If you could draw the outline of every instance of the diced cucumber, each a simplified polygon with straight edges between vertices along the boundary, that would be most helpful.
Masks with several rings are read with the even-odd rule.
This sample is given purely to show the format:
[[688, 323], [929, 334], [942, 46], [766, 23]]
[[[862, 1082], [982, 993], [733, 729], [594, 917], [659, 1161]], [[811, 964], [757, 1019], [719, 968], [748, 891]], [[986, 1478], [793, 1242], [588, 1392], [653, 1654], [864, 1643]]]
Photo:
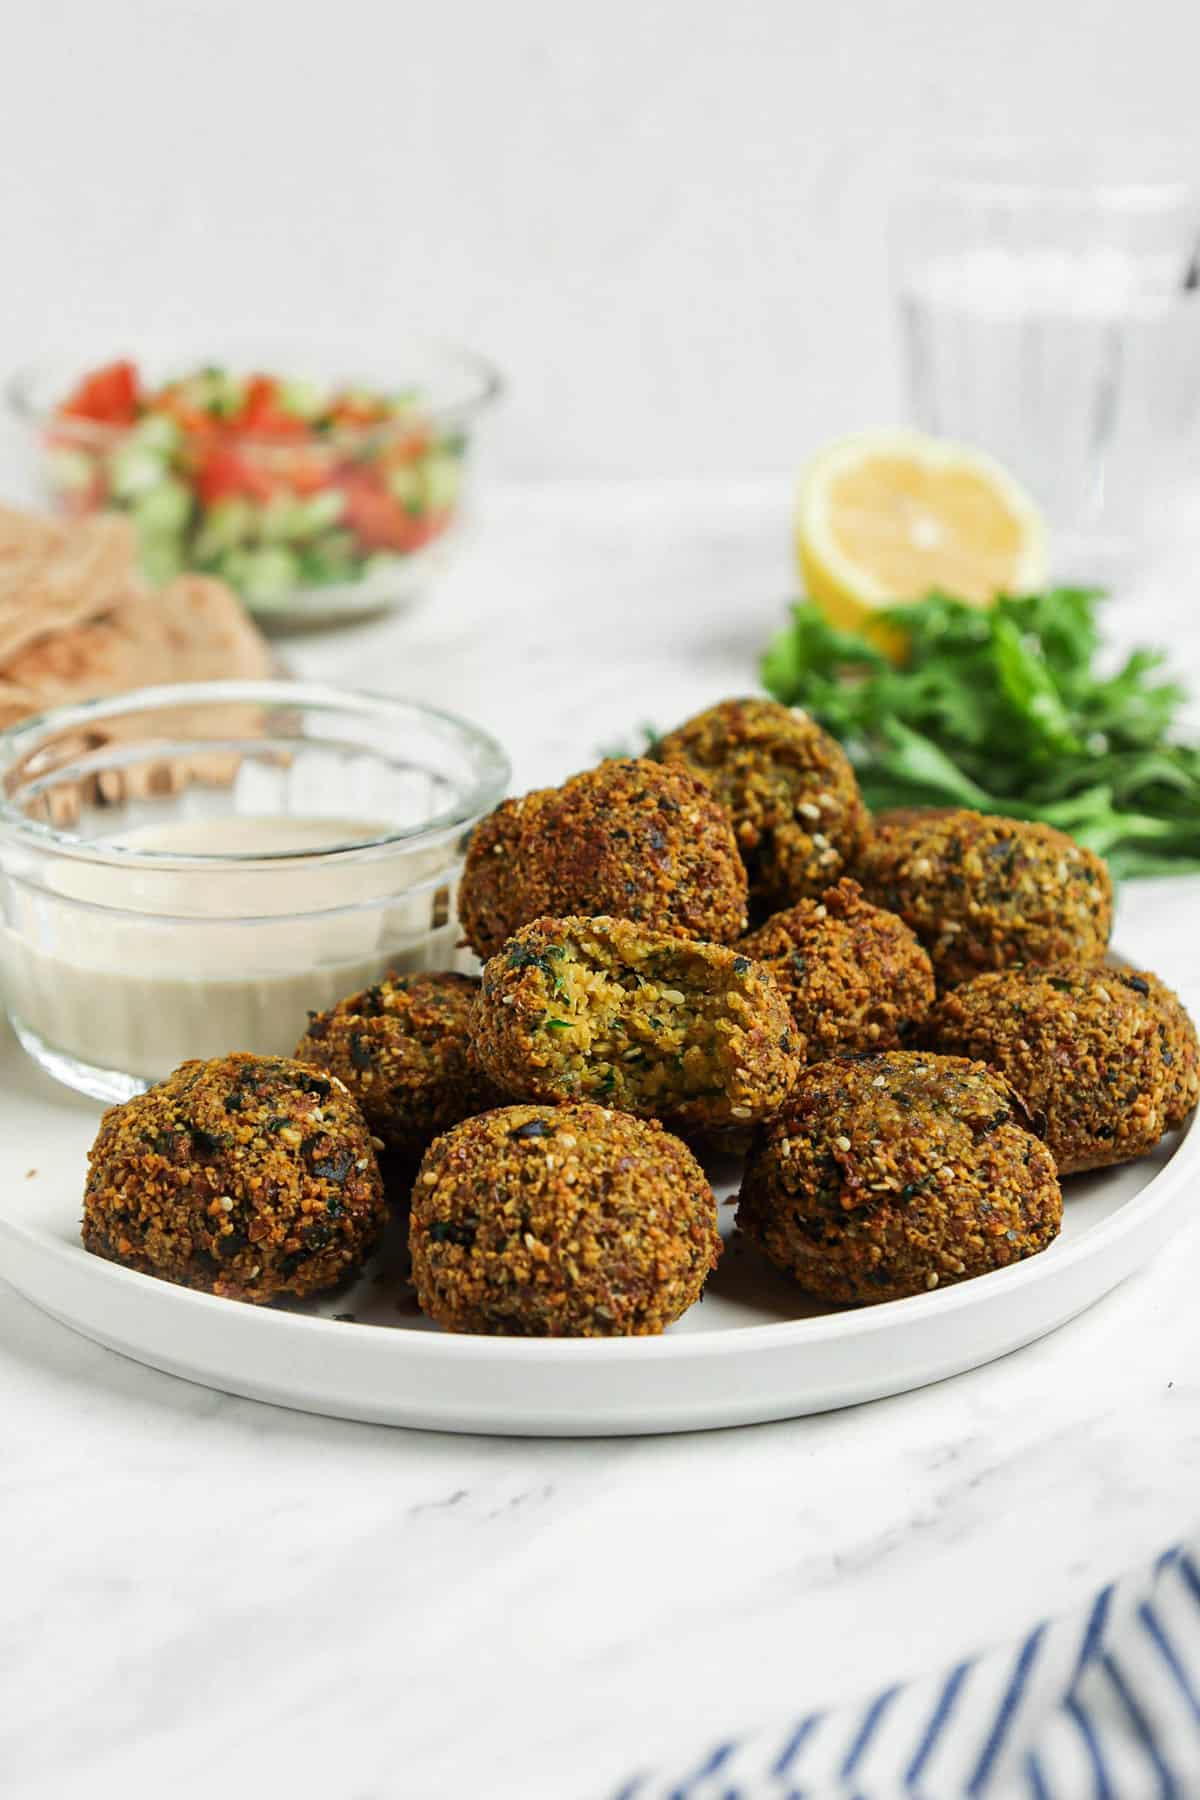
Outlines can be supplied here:
[[293, 552], [280, 545], [270, 545], [246, 553], [245, 568], [240, 585], [246, 596], [254, 602], [268, 605], [285, 597], [298, 585], [300, 570], [299, 560]]
[[326, 410], [329, 402], [328, 390], [317, 382], [301, 379], [282, 383], [279, 390], [279, 401], [283, 408], [294, 416], [304, 420], [314, 419]]
[[264, 544], [285, 543], [302, 535], [304, 530], [304, 504], [284, 495], [275, 495], [259, 509], [257, 521], [258, 534]]
[[358, 560], [359, 554], [355, 538], [351, 532], [343, 530], [334, 530], [323, 534], [315, 541], [313, 548], [323, 555], [336, 561], [352, 562]]
[[337, 523], [341, 519], [344, 509], [344, 496], [340, 490], [327, 489], [313, 496], [305, 503], [306, 531], [314, 535]]
[[244, 403], [244, 384], [241, 378], [225, 370], [214, 368], [206, 374], [206, 398], [203, 403], [213, 415], [223, 418], [229, 418], [240, 412]]
[[305, 500], [301, 500], [280, 496], [272, 499], [259, 513], [259, 530], [264, 543], [285, 543], [296, 544], [311, 539], [338, 521], [342, 514], [344, 502], [340, 492], [326, 491]]
[[227, 549], [216, 558], [212, 570], [230, 586], [239, 591], [243, 590], [253, 552], [245, 547], [232, 547]]
[[164, 538], [142, 538], [139, 547], [139, 560], [141, 568], [148, 581], [155, 586], [165, 585], [179, 574], [186, 564], [182, 544], [178, 539]]
[[110, 457], [108, 469], [111, 492], [118, 500], [131, 501], [157, 487], [167, 475], [163, 455], [133, 440], [119, 446]]
[[77, 493], [88, 489], [92, 485], [94, 465], [92, 458], [84, 451], [61, 448], [47, 452], [44, 465], [46, 481], [59, 493]]
[[243, 382], [239, 377], [217, 367], [211, 367], [187, 379], [180, 384], [179, 392], [186, 403], [215, 417], [228, 418], [239, 412], [243, 404], [244, 394]]
[[151, 414], [132, 427], [129, 433], [129, 442], [138, 444], [144, 449], [168, 455], [177, 447], [181, 436], [180, 429], [175, 420], [164, 414]]
[[313, 541], [311, 549], [330, 563], [339, 567], [347, 567], [362, 559], [354, 534], [344, 530], [332, 530], [322, 534]]
[[360, 561], [353, 537], [347, 532], [330, 531], [324, 534], [301, 550], [300, 557], [302, 581], [314, 585], [354, 578], [358, 572]]
[[198, 559], [206, 561], [247, 540], [253, 532], [257, 517], [257, 509], [252, 502], [242, 496], [231, 496], [217, 502], [203, 513], [201, 525], [194, 542], [194, 552]]
[[193, 500], [191, 490], [181, 482], [170, 478], [160, 480], [154, 487], [139, 494], [133, 501], [130, 510], [142, 538], [163, 538], [182, 533], [191, 515]]
[[448, 511], [458, 499], [461, 477], [461, 464], [458, 457], [436, 453], [428, 456], [422, 465], [424, 477], [424, 494], [426, 505], [431, 512]]
[[394, 498], [407, 508], [421, 510], [424, 498], [424, 487], [419, 464], [408, 463], [396, 466], [388, 471], [386, 479], [387, 487]]

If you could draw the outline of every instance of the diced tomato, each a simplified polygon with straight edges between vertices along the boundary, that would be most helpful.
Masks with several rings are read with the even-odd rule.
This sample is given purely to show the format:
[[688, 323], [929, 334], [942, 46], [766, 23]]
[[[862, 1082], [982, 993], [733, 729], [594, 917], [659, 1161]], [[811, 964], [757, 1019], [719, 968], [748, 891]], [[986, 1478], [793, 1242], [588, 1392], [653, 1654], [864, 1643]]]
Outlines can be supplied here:
[[264, 469], [253, 460], [228, 447], [216, 446], [205, 452], [199, 464], [195, 479], [196, 491], [202, 505], [208, 507], [233, 496], [242, 496], [261, 503], [271, 498], [273, 485]]
[[69, 415], [101, 423], [125, 426], [133, 424], [137, 420], [139, 404], [139, 385], [136, 364], [123, 359], [96, 370], [84, 378], [60, 410]]
[[417, 461], [427, 453], [431, 446], [431, 434], [427, 428], [415, 426], [405, 431], [403, 436], [388, 439], [379, 458], [388, 467], [403, 466]]
[[408, 552], [420, 548], [443, 530], [450, 519], [447, 513], [413, 514], [371, 476], [356, 472], [344, 478], [344, 521], [354, 533], [365, 550], [390, 550]]
[[337, 483], [329, 458], [302, 450], [274, 452], [270, 453], [270, 473], [278, 482], [300, 497], [310, 497]]
[[271, 377], [255, 374], [247, 383], [244, 401], [240, 412], [232, 423], [237, 431], [251, 436], [282, 437], [307, 437], [309, 428], [304, 420], [289, 412], [280, 404], [278, 383]]
[[344, 520], [366, 550], [403, 548], [406, 529], [410, 521], [404, 509], [394, 497], [369, 477], [347, 475], [344, 484]]
[[381, 402], [374, 402], [361, 398], [342, 395], [330, 408], [329, 417], [334, 428], [356, 428], [378, 424], [388, 419], [388, 408]]
[[175, 389], [168, 388], [149, 402], [148, 411], [170, 417], [187, 438], [212, 439], [220, 433], [220, 423], [209, 412], [189, 402]]

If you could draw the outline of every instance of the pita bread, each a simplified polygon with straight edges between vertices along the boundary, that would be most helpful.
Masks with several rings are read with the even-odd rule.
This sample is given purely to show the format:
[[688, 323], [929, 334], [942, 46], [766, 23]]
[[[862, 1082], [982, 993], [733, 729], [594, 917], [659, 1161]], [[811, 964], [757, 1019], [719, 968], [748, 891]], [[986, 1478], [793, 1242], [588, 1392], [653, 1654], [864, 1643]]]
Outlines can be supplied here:
[[98, 514], [80, 521], [62, 522], [39, 518], [0, 505], [0, 667], [46, 634], [64, 631], [104, 613], [135, 584], [136, 535], [131, 520], [116, 514]]
[[[154, 595], [138, 589], [126, 592], [108, 613], [32, 643], [0, 670], [0, 729], [35, 712], [145, 686], [217, 679], [266, 679], [277, 673], [271, 651], [233, 593], [219, 581], [199, 576], [182, 576]], [[226, 752], [198, 750], [188, 756], [132, 762], [98, 776], [96, 798], [115, 806], [142, 795], [175, 791], [193, 782], [226, 787], [237, 777], [238, 757]], [[176, 733], [187, 738], [196, 734], [184, 707], [97, 726], [86, 734], [93, 749], [107, 741]], [[210, 710], [205, 716], [205, 734], [255, 738], [265, 730], [259, 709], [230, 705], [217, 717]], [[62, 826], [73, 824], [79, 796], [66, 789], [45, 799], [54, 822]]]
[[103, 615], [38, 639], [16, 655], [0, 661], [0, 708], [35, 695], [38, 709], [148, 685], [214, 679], [263, 679], [274, 673], [270, 648], [246, 615], [235, 595], [220, 582], [201, 576], [183, 576], [155, 594], [129, 589]]

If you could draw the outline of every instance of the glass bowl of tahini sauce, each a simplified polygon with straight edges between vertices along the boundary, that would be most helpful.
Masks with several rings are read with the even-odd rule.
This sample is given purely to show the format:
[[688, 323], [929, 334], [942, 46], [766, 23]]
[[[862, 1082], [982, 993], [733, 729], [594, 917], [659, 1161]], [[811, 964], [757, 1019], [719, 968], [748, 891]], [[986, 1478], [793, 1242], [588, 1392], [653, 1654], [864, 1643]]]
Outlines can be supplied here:
[[277, 682], [203, 682], [146, 689], [49, 711], [0, 734], [0, 984], [11, 1025], [27, 1053], [57, 1080], [103, 1101], [121, 1101], [165, 1076], [182, 1061], [237, 1051], [290, 1055], [313, 1013], [372, 983], [389, 970], [460, 968], [456, 901], [463, 854], [472, 826], [508, 789], [510, 765], [499, 743], [465, 719], [404, 700], [316, 684]]

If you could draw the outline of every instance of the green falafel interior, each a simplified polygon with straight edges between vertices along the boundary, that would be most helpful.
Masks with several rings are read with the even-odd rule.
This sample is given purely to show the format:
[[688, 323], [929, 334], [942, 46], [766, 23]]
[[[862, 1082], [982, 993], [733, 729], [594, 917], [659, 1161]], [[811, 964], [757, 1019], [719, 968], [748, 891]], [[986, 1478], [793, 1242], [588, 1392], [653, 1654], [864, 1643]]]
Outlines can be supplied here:
[[627, 921], [599, 917], [538, 920], [523, 928], [485, 968], [475, 1019], [475, 1048], [485, 1070], [500, 1087], [529, 1099], [592, 1099], [643, 1116], [657, 1116], [695, 1128], [746, 1124], [772, 1114], [787, 1096], [803, 1050], [784, 999], [767, 971], [733, 948], [681, 939]]

